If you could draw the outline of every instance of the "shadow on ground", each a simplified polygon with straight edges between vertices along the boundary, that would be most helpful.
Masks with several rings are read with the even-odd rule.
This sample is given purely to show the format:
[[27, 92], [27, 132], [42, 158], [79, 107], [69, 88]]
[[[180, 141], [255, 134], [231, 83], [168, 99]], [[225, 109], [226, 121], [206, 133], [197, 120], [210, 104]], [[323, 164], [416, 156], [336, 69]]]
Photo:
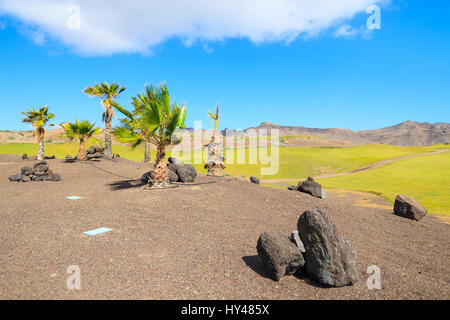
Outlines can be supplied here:
[[148, 183], [142, 182], [142, 181], [138, 179], [139, 180], [129, 180], [117, 181], [107, 185], [113, 190], [111, 191], [126, 190], [124, 189], [139, 188], [148, 185]]
[[[242, 258], [246, 265], [259, 275], [264, 278], [269, 279], [275, 281], [270, 277], [268, 276], [264, 269], [264, 266], [261, 258], [257, 255], [254, 256], [245, 256]], [[315, 287], [320, 288], [329, 288], [329, 287], [313, 280], [309, 279], [306, 274], [306, 272], [303, 267], [302, 269], [293, 275], [291, 275], [297, 278], [297, 279], [302, 280], [308, 284]]]

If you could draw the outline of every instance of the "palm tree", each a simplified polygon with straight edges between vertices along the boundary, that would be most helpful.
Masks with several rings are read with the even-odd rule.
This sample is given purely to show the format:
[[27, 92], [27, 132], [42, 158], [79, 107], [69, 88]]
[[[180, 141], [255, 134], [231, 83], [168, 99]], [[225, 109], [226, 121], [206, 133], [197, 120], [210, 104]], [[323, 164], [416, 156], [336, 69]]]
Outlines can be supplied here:
[[208, 171], [208, 175], [215, 176], [223, 176], [223, 169], [225, 168], [224, 164], [223, 149], [222, 138], [220, 133], [218, 129], [219, 117], [219, 104], [217, 104], [216, 110], [214, 114], [210, 111], [208, 111], [209, 117], [213, 119], [215, 126], [215, 130], [210, 142], [210, 143], [205, 146], [208, 147], [208, 159], [205, 167]]
[[219, 115], [219, 104], [217, 104], [216, 111], [214, 114], [210, 111], [208, 111], [209, 117], [214, 120], [215, 128], [216, 131], [218, 131]]
[[116, 129], [114, 132], [119, 141], [128, 142], [132, 147], [146, 141], [155, 145], [157, 149], [157, 153], [153, 170], [154, 174], [152, 184], [156, 186], [166, 186], [168, 182], [168, 171], [166, 164], [165, 150], [168, 145], [179, 143], [181, 140], [173, 134], [178, 128], [185, 129], [186, 105], [179, 106], [176, 102], [170, 103], [170, 96], [165, 82], [156, 88], [151, 86], [147, 86], [143, 94], [133, 100], [135, 108], [137, 107], [136, 115], [115, 103], [112, 105], [118, 110], [127, 117], [121, 120], [122, 126]]
[[110, 84], [103, 82], [103, 83], [88, 87], [83, 91], [88, 95], [102, 98], [101, 102], [105, 108], [105, 112], [103, 114], [102, 119], [105, 124], [105, 156], [112, 156], [112, 143], [111, 139], [112, 127], [112, 119], [114, 115], [114, 111], [112, 107], [112, 103], [116, 97], [126, 89], [126, 87], [122, 87], [114, 82]]
[[89, 121], [85, 120], [82, 121], [76, 120], [75, 123], [71, 123], [61, 124], [65, 132], [61, 137], [66, 137], [71, 140], [78, 139], [80, 143], [79, 150], [77, 157], [78, 161], [87, 161], [85, 146], [86, 141], [91, 141], [95, 143], [99, 143], [101, 142], [97, 139], [93, 137], [104, 130], [95, 127], [95, 123], [90, 123]]
[[[54, 118], [54, 114], [48, 112], [48, 106], [39, 108], [37, 111], [33, 107], [26, 112], [22, 112], [26, 117], [21, 121], [25, 123], [30, 123], [34, 129], [33, 134], [38, 143], [38, 160], [43, 160], [45, 156], [44, 145], [44, 141], [46, 133], [45, 125], [46, 125], [48, 121]], [[49, 126], [53, 126], [53, 124], [49, 124]]]
[[150, 138], [154, 135], [147, 127], [139, 128], [140, 119], [144, 113], [145, 105], [150, 103], [150, 99], [152, 98], [154, 90], [152, 86], [146, 86], [144, 93], [140, 94], [136, 97], [133, 97], [131, 103], [134, 108], [134, 111], [129, 111], [125, 108], [121, 106], [116, 102], [112, 102], [112, 106], [123, 115], [126, 117], [124, 118], [118, 118], [122, 125], [120, 127], [116, 127], [113, 131], [114, 136], [118, 141], [129, 144], [130, 148], [133, 150], [144, 143], [144, 163], [151, 163], [151, 152], [150, 148], [151, 144]]

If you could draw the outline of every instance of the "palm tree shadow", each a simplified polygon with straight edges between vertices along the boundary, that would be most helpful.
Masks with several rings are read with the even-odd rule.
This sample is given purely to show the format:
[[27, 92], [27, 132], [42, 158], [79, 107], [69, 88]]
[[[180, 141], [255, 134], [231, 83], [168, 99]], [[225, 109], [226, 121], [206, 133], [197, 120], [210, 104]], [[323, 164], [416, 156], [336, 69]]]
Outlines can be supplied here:
[[243, 260], [247, 266], [262, 277], [272, 280], [274, 280], [273, 279], [269, 277], [264, 268], [263, 262], [262, 262], [261, 258], [257, 255], [253, 256], [246, 256], [242, 257]]
[[108, 184], [112, 191], [125, 190], [125, 189], [138, 188], [148, 185], [148, 183], [143, 182], [139, 179], [137, 180], [128, 180], [118, 181]]

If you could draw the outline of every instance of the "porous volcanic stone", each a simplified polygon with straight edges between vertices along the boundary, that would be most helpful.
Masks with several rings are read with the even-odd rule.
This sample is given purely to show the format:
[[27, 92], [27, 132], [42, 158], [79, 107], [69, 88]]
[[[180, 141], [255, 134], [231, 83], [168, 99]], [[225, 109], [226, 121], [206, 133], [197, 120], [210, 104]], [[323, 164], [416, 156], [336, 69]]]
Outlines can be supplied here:
[[144, 173], [141, 178], [141, 182], [146, 183], [148, 183], [150, 179], [153, 179], [153, 171], [149, 171], [149, 172]]
[[181, 166], [182, 164], [182, 162], [178, 159], [174, 157], [169, 157], [168, 160], [169, 163]]
[[195, 179], [197, 175], [197, 173], [194, 167], [190, 164], [185, 164], [183, 165], [178, 167], [176, 171], [176, 173], [178, 176], [180, 181], [183, 182], [194, 182]]
[[19, 179], [17, 174], [14, 175], [12, 175], [8, 177], [9, 181], [14, 182], [16, 182], [20, 180], [20, 177]]
[[300, 184], [299, 183], [298, 191], [310, 194], [315, 197], [322, 198], [322, 189], [321, 185], [314, 181], [312, 177], [308, 177], [308, 179]]
[[34, 167], [34, 174], [37, 175], [44, 175], [45, 173], [49, 168], [49, 167], [46, 161], [44, 160], [39, 160], [35, 162]]
[[51, 177], [51, 181], [61, 181], [62, 179], [60, 175], [56, 173]]
[[172, 183], [177, 182], [179, 178], [177, 174], [174, 171], [170, 170], [169, 171], [169, 181]]
[[304, 245], [306, 251], [304, 255], [306, 271], [309, 277], [319, 282], [324, 285], [337, 287], [348, 285], [352, 285], [359, 280], [359, 271], [356, 252], [354, 251], [350, 242], [339, 235], [335, 226], [321, 209], [317, 207], [313, 209], [305, 211], [300, 217], [297, 225], [300, 237]]
[[402, 195], [397, 195], [394, 205], [394, 212], [395, 214], [409, 219], [418, 221], [425, 216], [427, 212], [426, 208], [414, 199], [408, 196]]
[[22, 174], [28, 176], [32, 175], [34, 173], [34, 169], [30, 167], [29, 167], [25, 166], [27, 167], [22, 167], [21, 170]]
[[257, 249], [258, 254], [262, 260], [265, 269], [269, 277], [278, 282], [284, 275], [288, 275], [296, 273], [305, 263], [302, 254], [295, 244], [293, 244], [287, 236], [279, 232], [266, 232], [261, 234], [258, 240]]

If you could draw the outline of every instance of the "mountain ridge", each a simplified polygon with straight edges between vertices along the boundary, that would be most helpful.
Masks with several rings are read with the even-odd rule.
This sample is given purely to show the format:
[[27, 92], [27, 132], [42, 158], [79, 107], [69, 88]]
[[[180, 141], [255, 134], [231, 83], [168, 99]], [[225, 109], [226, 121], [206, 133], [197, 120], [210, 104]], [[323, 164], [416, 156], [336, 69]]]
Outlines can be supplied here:
[[[408, 120], [398, 124], [378, 129], [370, 130], [363, 130], [355, 131], [343, 128], [310, 128], [299, 126], [283, 126], [270, 122], [263, 122], [258, 126], [245, 129], [244, 132], [249, 130], [274, 129], [280, 130], [280, 136], [295, 135], [303, 135], [316, 136], [333, 140], [348, 142], [355, 145], [370, 144], [384, 144], [402, 146], [424, 146], [442, 143], [450, 143], [450, 123], [440, 122], [435, 123], [423, 122], [417, 122]], [[222, 134], [227, 135], [226, 130], [222, 130]]]

